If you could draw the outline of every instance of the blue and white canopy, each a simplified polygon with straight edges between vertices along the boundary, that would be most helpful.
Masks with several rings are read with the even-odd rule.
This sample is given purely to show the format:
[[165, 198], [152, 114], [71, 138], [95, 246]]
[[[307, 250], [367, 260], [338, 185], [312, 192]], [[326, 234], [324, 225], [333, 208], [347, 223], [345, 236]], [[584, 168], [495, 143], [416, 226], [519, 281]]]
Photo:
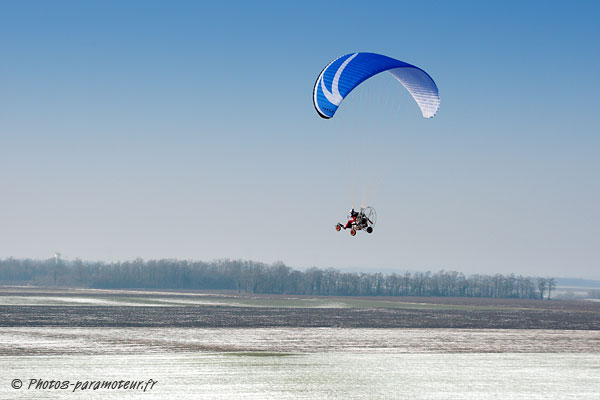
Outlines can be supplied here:
[[438, 88], [432, 78], [423, 70], [413, 65], [386, 56], [373, 53], [364, 53], [360, 52], [345, 55], [330, 62], [319, 75], [314, 86], [313, 97], [314, 106], [320, 116], [327, 119], [333, 117], [342, 101], [354, 88], [367, 79], [381, 72], [388, 71], [408, 90], [420, 108], [424, 118], [430, 118], [435, 115], [439, 107], [440, 101]]

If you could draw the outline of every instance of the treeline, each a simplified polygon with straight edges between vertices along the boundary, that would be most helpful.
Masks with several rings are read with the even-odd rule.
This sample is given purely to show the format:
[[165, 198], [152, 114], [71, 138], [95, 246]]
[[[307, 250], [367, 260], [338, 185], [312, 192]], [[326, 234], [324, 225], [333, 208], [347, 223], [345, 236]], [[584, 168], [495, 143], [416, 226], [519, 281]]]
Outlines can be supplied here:
[[133, 261], [109, 263], [104, 262], [18, 259], [0, 259], [0, 284], [9, 284], [116, 289], [197, 289], [230, 290], [241, 292], [267, 294], [289, 294], [335, 296], [442, 296], [465, 297], [520, 298], [549, 298], [556, 285], [554, 278], [536, 278], [511, 275], [475, 275], [467, 276], [455, 271], [421, 272], [395, 274], [342, 272], [338, 270], [313, 268], [303, 271], [293, 269], [281, 263], [269, 265], [259, 262], [235, 260], [220, 260], [208, 262], [166, 259], [162, 260], [147, 260], [137, 259]]

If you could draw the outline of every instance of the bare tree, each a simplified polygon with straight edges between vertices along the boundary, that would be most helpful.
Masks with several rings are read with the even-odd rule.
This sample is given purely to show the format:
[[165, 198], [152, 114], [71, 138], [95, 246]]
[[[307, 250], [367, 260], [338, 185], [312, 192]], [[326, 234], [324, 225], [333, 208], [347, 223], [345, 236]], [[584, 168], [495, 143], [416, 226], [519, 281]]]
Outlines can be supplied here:
[[545, 278], [537, 278], [537, 283], [540, 299], [543, 299], [548, 280]]
[[548, 292], [548, 298], [550, 301], [551, 296], [551, 292], [556, 288], [556, 283], [554, 278], [548, 278], [547, 281], [547, 285], [546, 285]]

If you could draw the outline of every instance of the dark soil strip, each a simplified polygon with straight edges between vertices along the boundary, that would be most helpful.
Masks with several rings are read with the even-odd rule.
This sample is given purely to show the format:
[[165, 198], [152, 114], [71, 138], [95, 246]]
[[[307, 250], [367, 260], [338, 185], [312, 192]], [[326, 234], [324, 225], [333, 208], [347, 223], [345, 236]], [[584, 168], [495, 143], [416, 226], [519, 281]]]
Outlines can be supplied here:
[[600, 330], [600, 313], [553, 310], [504, 310], [492, 311], [470, 310], [430, 310], [396, 309], [291, 308], [201, 306], [173, 307], [82, 306], [0, 306], [0, 327], [47, 327], [51, 326], [72, 327], [242, 327], [345, 327], [368, 328], [459, 328], [482, 329], [553, 329]]

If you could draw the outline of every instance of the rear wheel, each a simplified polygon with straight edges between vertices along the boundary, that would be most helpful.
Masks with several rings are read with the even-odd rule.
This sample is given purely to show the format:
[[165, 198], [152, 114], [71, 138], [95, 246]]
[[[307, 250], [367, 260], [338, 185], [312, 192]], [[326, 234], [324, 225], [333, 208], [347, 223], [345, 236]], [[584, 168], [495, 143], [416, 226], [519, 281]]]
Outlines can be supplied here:
[[356, 235], [356, 231], [355, 229], [351, 229], [350, 234], [352, 235], [350, 236], [354, 236]]

